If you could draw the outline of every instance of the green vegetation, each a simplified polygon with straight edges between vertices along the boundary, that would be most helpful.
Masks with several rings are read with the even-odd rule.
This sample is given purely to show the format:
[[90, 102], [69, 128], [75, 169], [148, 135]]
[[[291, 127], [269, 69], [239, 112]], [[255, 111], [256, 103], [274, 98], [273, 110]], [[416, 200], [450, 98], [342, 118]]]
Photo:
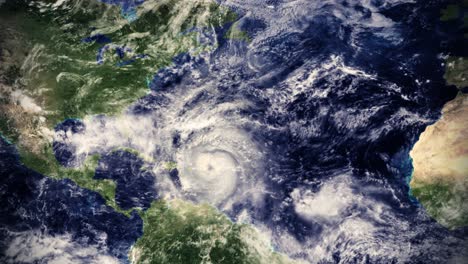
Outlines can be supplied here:
[[[460, 89], [468, 86], [468, 58], [451, 56], [446, 59], [446, 69], [445, 78], [448, 84], [457, 86]], [[462, 30], [468, 28], [468, 0], [465, 0], [459, 4], [453, 4], [449, 5], [441, 11], [441, 21], [452, 21], [456, 20], [463, 19], [464, 23], [463, 22]], [[467, 38], [468, 34], [464, 34], [465, 38]]]
[[[56, 124], [68, 118], [83, 118], [90, 115], [101, 114], [112, 115], [120, 113], [124, 108], [147, 93], [150, 80], [157, 70], [169, 65], [176, 55], [187, 52], [198, 53], [209, 50], [216, 43], [198, 43], [198, 35], [206, 28], [210, 31], [237, 19], [235, 14], [213, 2], [190, 0], [162, 0], [140, 7], [137, 11], [139, 18], [131, 23], [121, 17], [118, 7], [106, 5], [94, 0], [70, 1], [57, 8], [42, 6], [38, 9], [6, 5], [0, 9], [0, 22], [5, 29], [0, 29], [0, 36], [6, 43], [0, 43], [3, 47], [7, 46], [10, 54], [8, 68], [0, 67], [0, 132], [18, 148], [22, 162], [28, 167], [42, 174], [55, 179], [70, 179], [79, 186], [97, 192], [117, 211], [128, 216], [131, 210], [123, 211], [115, 202], [116, 185], [114, 181], [93, 179], [100, 156], [92, 155], [78, 168], [66, 168], [59, 164], [53, 153], [51, 132]], [[285, 257], [273, 252], [265, 241], [259, 239], [255, 230], [244, 225], [237, 225], [208, 205], [194, 205], [178, 201], [171, 202], [157, 201], [145, 212], [139, 211], [144, 223], [144, 234], [137, 242], [132, 252], [132, 258], [139, 263], [283, 263], [290, 262]], [[98, 34], [104, 35], [112, 40], [111, 44], [81, 41], [88, 36]], [[248, 41], [248, 35], [232, 26], [226, 37]], [[18, 96], [28, 99], [38, 111], [25, 110]], [[148, 162], [155, 162], [149, 157], [145, 157], [132, 149], [120, 148], [113, 151], [127, 151], [139, 156]], [[169, 161], [164, 166], [169, 170], [176, 169], [177, 163]], [[102, 58], [98, 63], [96, 59], [98, 52], [108, 45], [106, 51], [101, 52]], [[12, 96], [16, 91], [21, 91], [16, 97]]]
[[[411, 193], [424, 207], [429, 215], [435, 219], [441, 224], [449, 228], [455, 228], [468, 225], [468, 179], [461, 181], [447, 180], [435, 182], [418, 182], [414, 177], [411, 186]], [[455, 85], [460, 89], [468, 87], [468, 58], [451, 56], [446, 59], [445, 73], [444, 77], [448, 85]], [[457, 4], [448, 5], [445, 9], [441, 10], [441, 21], [455, 21], [463, 18], [462, 30], [468, 28], [468, 12], [466, 12], [468, 5], [468, 1], [465, 0]], [[462, 96], [461, 92], [454, 101]], [[461, 119], [454, 119], [453, 123]], [[464, 155], [464, 153], [460, 153], [457, 155]], [[445, 120], [442, 122], [449, 122]]]
[[225, 36], [227, 39], [238, 40], [242, 41], [249, 42], [251, 41], [250, 37], [246, 31], [240, 30], [238, 24], [236, 23], [234, 23], [229, 29]]
[[106, 201], [108, 205], [112, 207], [117, 211], [127, 215], [129, 215], [130, 211], [125, 211], [120, 209], [115, 200], [115, 194], [116, 186], [114, 182], [110, 180], [104, 179], [103, 180], [93, 179], [100, 155], [93, 155], [88, 157], [80, 168], [68, 168], [64, 167], [57, 162], [53, 154], [51, 145], [47, 145], [41, 155], [36, 155], [30, 152], [22, 152], [20, 148], [21, 161], [29, 167], [42, 174], [55, 179], [69, 179], [75, 182], [79, 186], [99, 193]]
[[9, 66], [3, 75], [3, 82], [8, 85], [13, 85], [14, 83], [20, 76], [21, 75], [19, 67], [15, 65], [10, 65], [12, 66]]
[[[465, 178], [465, 183], [449, 179], [435, 183], [429, 182], [412, 182], [411, 187], [411, 192], [425, 208], [428, 214], [444, 226], [450, 228], [455, 228], [468, 225], [468, 178]], [[468, 58], [458, 57], [449, 57], [446, 62], [446, 72], [444, 76], [446, 80], [447, 84], [456, 86], [460, 89], [468, 86]], [[438, 122], [460, 122], [461, 119], [450, 118], [452, 119], [439, 120]], [[458, 96], [452, 102], [459, 100], [463, 101], [462, 95], [461, 91]], [[456, 154], [460, 156], [467, 154], [461, 152]], [[458, 110], [457, 113], [464, 114], [463, 111]], [[453, 145], [447, 145], [448, 148], [456, 146]], [[449, 130], [442, 133], [451, 133]], [[463, 134], [455, 134], [460, 137]], [[431, 175], [435, 178], [438, 175]], [[460, 128], [464, 125], [460, 123]], [[436, 156], [437, 152], [432, 154]]]
[[[445, 8], [441, 10], [441, 15], [440, 20], [446, 22], [453, 22], [457, 20], [463, 20], [462, 29], [466, 29], [468, 26], [468, 0], [464, 0], [464, 1], [457, 4], [451, 4], [449, 5]], [[465, 34], [465, 37], [467, 37], [467, 34]]]
[[164, 168], [169, 171], [173, 170], [177, 168], [177, 162], [171, 161], [166, 162], [164, 164]]
[[[148, 92], [149, 81], [158, 70], [169, 65], [176, 55], [187, 52], [197, 54], [213, 48], [216, 43], [198, 43], [200, 34], [212, 34], [212, 29], [221, 27], [236, 20], [235, 14], [213, 2], [193, 0], [166, 0], [147, 2], [137, 9], [138, 19], [131, 22], [122, 17], [118, 7], [104, 4], [94, 0], [69, 1], [57, 8], [43, 5], [39, 8], [18, 8], [14, 11], [0, 8], [0, 23], [5, 26], [0, 31], [0, 39], [13, 31], [14, 38], [4, 37], [1, 46], [8, 46], [11, 62], [7, 65], [23, 65], [0, 68], [0, 82], [7, 85], [0, 90], [0, 132], [18, 147], [22, 162], [28, 167], [40, 173], [55, 179], [70, 179], [81, 187], [98, 192], [117, 211], [127, 215], [131, 212], [119, 208], [115, 200], [116, 185], [114, 181], [93, 179], [100, 156], [92, 155], [78, 168], [66, 168], [58, 163], [53, 152], [51, 134], [55, 125], [68, 118], [83, 118], [90, 115], [100, 114], [113, 115], [118, 114], [127, 106]], [[272, 251], [266, 240], [262, 240], [257, 231], [245, 225], [234, 224], [225, 216], [208, 205], [195, 205], [179, 201], [166, 202], [162, 201], [153, 202], [151, 209], [139, 212], [144, 222], [144, 234], [137, 242], [132, 251], [132, 259], [138, 263], [284, 263], [291, 261]], [[248, 35], [233, 25], [225, 37], [249, 41]], [[113, 43], [98, 43], [99, 41], [81, 41], [91, 35], [105, 35]], [[132, 149], [120, 148], [115, 150], [132, 152], [150, 162], [154, 162], [151, 158], [143, 157]], [[164, 166], [169, 170], [176, 169], [177, 163], [169, 161]], [[27, 110], [21, 102], [21, 98], [27, 98], [25, 102], [33, 106], [34, 110]], [[100, 49], [108, 49], [101, 52], [102, 57], [98, 62], [96, 58]]]
[[449, 228], [455, 228], [468, 225], [468, 192], [466, 192], [468, 186], [456, 186], [456, 184], [444, 183], [437, 183], [429, 184], [425, 183], [420, 185], [416, 184], [412, 188], [411, 192], [419, 201], [424, 207], [429, 215], [435, 219], [441, 224]]
[[458, 57], [449, 57], [446, 61], [446, 72], [444, 76], [448, 84], [457, 86], [459, 88], [468, 87], [468, 58]]
[[[468, 225], [468, 184], [456, 181], [448, 180], [435, 183], [421, 182], [413, 182], [411, 185], [411, 192], [425, 208], [428, 214], [444, 226], [450, 228], [455, 228]], [[458, 57], [449, 57], [446, 62], [446, 71], [444, 76], [446, 80], [447, 84], [456, 86], [460, 89], [468, 86], [468, 58]], [[438, 122], [459, 122], [461, 119], [453, 119], [448, 121], [446, 120]], [[459, 100], [463, 93], [460, 93], [455, 100]], [[457, 155], [467, 155], [462, 152]]]
[[[182, 53], [207, 48], [197, 41], [198, 32], [192, 29], [202, 30], [209, 26], [219, 27], [235, 19], [235, 14], [214, 3], [208, 4], [204, 1], [162, 1], [151, 8], [142, 6], [139, 19], [131, 23], [122, 18], [117, 6], [106, 5], [93, 0], [85, 0], [77, 4], [43, 11], [28, 12], [24, 11], [13, 13], [6, 11], [1, 12], [2, 22], [6, 20], [11, 29], [21, 33], [21, 43], [28, 43], [30, 53], [24, 66], [23, 89], [36, 100], [46, 112], [47, 125], [51, 127], [67, 118], [82, 118], [88, 115], [99, 114], [118, 114], [127, 106], [148, 92], [148, 81], [157, 70], [169, 65], [175, 56]], [[94, 41], [88, 42], [81, 41], [91, 34], [104, 34], [113, 41], [102, 54], [102, 64], [98, 64], [96, 60], [99, 49], [105, 46]], [[16, 67], [4, 75], [10, 84], [17, 74]], [[128, 49], [120, 54], [122, 59], [116, 50], [124, 47]], [[188, 15], [183, 15], [182, 9], [190, 11]], [[140, 55], [145, 58], [135, 57]]]
[[130, 254], [131, 260], [135, 263], [156, 263], [160, 264], [167, 263], [174, 264], [181, 263], [250, 263], [291, 263], [292, 261], [272, 251], [266, 243], [258, 239], [259, 233], [246, 225], [234, 224], [225, 216], [208, 205], [196, 205], [186, 202], [176, 200], [171, 202], [158, 201], [153, 203], [150, 209], [140, 213], [144, 222], [143, 235], [135, 244]]
[[18, 142], [19, 137], [19, 133], [16, 128], [15, 130], [14, 120], [10, 119], [8, 115], [4, 112], [2, 108], [0, 106], [0, 129], [1, 133], [0, 136], [4, 139], [10, 143], [14, 142]]
[[441, 15], [442, 14], [440, 19], [443, 21], [446, 21], [456, 19], [458, 18], [460, 11], [460, 7], [457, 5], [451, 4], [453, 5], [448, 5], [446, 8], [441, 11]]
[[[115, 202], [115, 185], [112, 181], [93, 179], [98, 157], [93, 156], [80, 168], [65, 168], [56, 161], [53, 152], [50, 131], [59, 123], [68, 118], [83, 118], [90, 115], [101, 114], [111, 115], [118, 114], [129, 105], [149, 92], [149, 81], [158, 70], [170, 64], [176, 55], [187, 52], [199, 53], [210, 49], [213, 44], [198, 43], [198, 35], [205, 29], [219, 28], [236, 19], [236, 14], [214, 2], [185, 0], [163, 0], [144, 4], [137, 9], [139, 18], [131, 23], [122, 17], [119, 7], [94, 0], [68, 1], [57, 7], [51, 5], [57, 1], [47, 1], [47, 6], [38, 1], [8, 3], [0, 7], [0, 45], [3, 49], [0, 53], [0, 129], [1, 135], [17, 146], [23, 163], [28, 167], [50, 177], [58, 179], [69, 178], [82, 187], [99, 192], [113, 208], [121, 212]], [[18, 97], [14, 97], [15, 91], [20, 91], [38, 111], [25, 110]], [[93, 40], [82, 41], [88, 37], [102, 35], [113, 42], [105, 43]], [[98, 64], [97, 57], [100, 49], [107, 49], [99, 53], [103, 56]]]

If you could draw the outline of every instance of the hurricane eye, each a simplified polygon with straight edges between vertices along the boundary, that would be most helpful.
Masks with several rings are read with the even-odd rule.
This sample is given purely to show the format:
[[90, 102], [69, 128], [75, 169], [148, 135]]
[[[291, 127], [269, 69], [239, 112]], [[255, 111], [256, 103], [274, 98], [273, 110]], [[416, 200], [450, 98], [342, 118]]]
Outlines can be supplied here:
[[183, 147], [177, 151], [177, 162], [180, 175], [180, 188], [185, 195], [198, 202], [207, 202], [217, 205], [223, 204], [229, 200], [236, 198], [238, 193], [245, 193], [253, 184], [256, 180], [256, 173], [252, 165], [252, 161], [257, 164], [255, 161], [259, 158], [256, 151], [257, 146], [253, 142], [247, 133], [242, 130], [235, 128], [217, 128], [217, 129], [198, 131], [194, 133], [184, 141]]
[[181, 183], [183, 190], [198, 200], [204, 201], [208, 198], [207, 193], [214, 195], [216, 201], [221, 201], [228, 197], [235, 191], [239, 178], [238, 162], [232, 154], [224, 150], [207, 145], [195, 147], [187, 150], [183, 158], [182, 163]]

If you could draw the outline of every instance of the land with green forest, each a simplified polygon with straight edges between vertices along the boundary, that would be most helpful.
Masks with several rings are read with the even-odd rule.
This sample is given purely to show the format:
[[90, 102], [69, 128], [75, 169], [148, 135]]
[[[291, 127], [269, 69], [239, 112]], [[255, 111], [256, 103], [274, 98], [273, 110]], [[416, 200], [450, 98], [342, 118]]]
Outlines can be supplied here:
[[120, 7], [93, 0], [76, 1], [32, 1], [22, 8], [15, 2], [3, 4], [0, 9], [0, 45], [1, 49], [0, 58], [0, 132], [5, 139], [16, 145], [23, 163], [28, 167], [50, 177], [58, 179], [69, 178], [82, 187], [100, 193], [112, 207], [119, 210], [114, 199], [115, 185], [112, 181], [92, 179], [98, 157], [92, 156], [78, 168], [66, 168], [60, 165], [55, 158], [52, 146], [55, 126], [67, 119], [80, 119], [94, 115], [119, 115], [130, 105], [149, 92], [148, 82], [158, 70], [171, 64], [174, 57], [180, 54], [189, 52], [193, 53], [207, 51], [215, 47], [197, 41], [197, 36], [205, 29], [220, 28], [236, 19], [236, 14], [214, 2], [179, 0], [149, 2], [137, 8], [138, 20], [129, 21], [121, 15]]
[[[445, 78], [448, 85], [454, 85], [460, 90], [456, 98], [445, 105], [442, 110], [442, 116], [437, 122], [427, 127], [414, 146], [410, 154], [413, 161], [414, 170], [410, 184], [412, 195], [417, 198], [431, 217], [444, 226], [453, 229], [468, 225], [468, 130], [468, 95], [466, 91], [468, 84], [468, 58], [451, 55], [445, 60]], [[468, 27], [468, 0], [462, 3], [457, 5], [449, 5], [441, 11], [441, 20], [445, 23], [459, 23], [462, 31]]]
[[[292, 263], [288, 258], [273, 251], [267, 238], [263, 238], [257, 230], [247, 225], [233, 223], [224, 215], [209, 205], [197, 205], [179, 200], [156, 200], [146, 212], [138, 208], [123, 211], [115, 201], [116, 185], [115, 181], [95, 179], [94, 175], [101, 155], [90, 153], [82, 163], [72, 167], [66, 167], [59, 163], [54, 155], [53, 146], [56, 125], [68, 119], [82, 119], [95, 115], [117, 116], [122, 114], [128, 106], [148, 93], [150, 81], [158, 70], [170, 65], [174, 57], [183, 53], [198, 54], [216, 48], [216, 43], [199, 43], [199, 36], [205, 29], [210, 31], [230, 27], [222, 37], [248, 42], [250, 37], [233, 22], [237, 19], [236, 14], [213, 1], [201, 0], [171, 0], [147, 1], [135, 9], [137, 18], [129, 20], [117, 6], [104, 4], [96, 0], [68, 1], [17, 1], [5, 2], [0, 8], [0, 100], [0, 133], [3, 138], [16, 146], [22, 163], [29, 168], [54, 179], [70, 179], [79, 186], [99, 193], [115, 211], [128, 215], [135, 209], [144, 221], [144, 234], [135, 244], [129, 256], [133, 263]], [[148, 163], [152, 163], [158, 158], [143, 156], [133, 149], [118, 148], [109, 151], [129, 151]], [[166, 170], [176, 169], [177, 165], [174, 161], [165, 161]]]

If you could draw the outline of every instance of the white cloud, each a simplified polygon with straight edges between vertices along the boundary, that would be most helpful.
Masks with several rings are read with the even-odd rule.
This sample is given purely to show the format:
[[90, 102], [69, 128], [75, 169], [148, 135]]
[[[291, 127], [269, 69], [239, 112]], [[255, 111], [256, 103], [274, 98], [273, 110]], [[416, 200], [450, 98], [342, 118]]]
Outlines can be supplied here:
[[298, 215], [306, 219], [310, 220], [318, 218], [329, 219], [335, 217], [341, 217], [341, 213], [348, 208], [357, 203], [361, 200], [361, 197], [353, 192], [349, 185], [349, 181], [346, 177], [341, 180], [326, 183], [321, 187], [319, 191], [315, 193], [309, 190], [302, 188], [296, 188], [291, 194], [293, 200], [295, 211]]
[[35, 103], [33, 99], [25, 94], [20, 90], [16, 90], [11, 93], [11, 97], [12, 101], [17, 103], [27, 112], [37, 113], [42, 111], [41, 107]]
[[119, 260], [107, 254], [102, 248], [94, 247], [91, 245], [83, 245], [72, 240], [71, 235], [58, 235], [54, 236], [41, 234], [40, 232], [29, 231], [20, 233], [13, 234], [13, 238], [5, 252], [5, 259], [7, 263], [38, 263], [61, 264], [118, 264]]

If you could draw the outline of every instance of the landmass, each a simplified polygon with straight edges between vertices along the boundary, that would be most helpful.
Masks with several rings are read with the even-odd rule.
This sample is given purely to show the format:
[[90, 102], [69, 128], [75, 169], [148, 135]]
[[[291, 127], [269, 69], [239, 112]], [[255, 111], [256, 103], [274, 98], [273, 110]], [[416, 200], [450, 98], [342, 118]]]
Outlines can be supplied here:
[[414, 146], [410, 154], [413, 160], [414, 171], [412, 177], [411, 186], [413, 195], [418, 199], [430, 215], [434, 218], [441, 224], [450, 228], [460, 227], [468, 224], [468, 132], [466, 129], [468, 126], [468, 95], [460, 93], [456, 98], [445, 105], [442, 111], [442, 117], [435, 123], [427, 128], [420, 136], [419, 140]]
[[134, 263], [166, 263], [170, 264], [199, 263], [248, 263], [255, 264], [266, 263], [270, 264], [291, 263], [297, 263], [280, 254], [273, 251], [267, 238], [263, 238], [257, 230], [245, 224], [236, 224], [210, 206], [205, 204], [197, 205], [180, 200], [174, 200], [167, 202], [161, 200], [153, 203], [150, 209], [140, 214], [144, 220], [143, 235], [135, 244], [130, 253], [130, 260]]
[[174, 57], [183, 53], [208, 51], [216, 43], [200, 43], [196, 38], [206, 27], [220, 27], [235, 20], [236, 14], [212, 1], [190, 1], [186, 0], [148, 1], [137, 7], [131, 20], [121, 14], [120, 6], [107, 4], [96, 0], [80, 1], [31, 1], [22, 8], [18, 1], [2, 4], [0, 11], [0, 22], [3, 26], [0, 30], [1, 47], [0, 58], [1, 63], [0, 74], [0, 132], [7, 141], [16, 145], [22, 162], [28, 167], [50, 177], [60, 179], [69, 178], [84, 188], [99, 192], [111, 206], [118, 210], [114, 199], [115, 185], [112, 181], [93, 179], [93, 167], [91, 163], [79, 164], [73, 168], [66, 168], [56, 160], [52, 147], [55, 126], [68, 119], [82, 119], [87, 116], [100, 114], [107, 115], [118, 115], [128, 106], [148, 93], [152, 78], [157, 71], [171, 64]]
[[[442, 225], [452, 229], [468, 225], [468, 130], [468, 96], [466, 89], [468, 85], [468, 57], [448, 56], [445, 60], [445, 77], [447, 84], [456, 86], [460, 91], [455, 99], [449, 102], [443, 107], [441, 118], [435, 123], [427, 127], [418, 140], [410, 153], [413, 163], [413, 172], [410, 184], [412, 194], [423, 206], [429, 215]], [[468, 0], [458, 4], [452, 4], [441, 10], [441, 22], [459, 22], [461, 30], [465, 30], [468, 26]]]
[[[2, 138], [15, 146], [24, 165], [46, 176], [56, 179], [70, 179], [79, 186], [99, 193], [113, 209], [127, 216], [134, 210], [138, 211], [144, 222], [144, 234], [133, 247], [129, 257], [133, 263], [293, 263], [290, 259], [274, 251], [256, 229], [244, 224], [236, 224], [208, 204], [197, 205], [179, 200], [155, 200], [149, 209], [134, 208], [123, 211], [115, 201], [116, 183], [109, 179], [95, 179], [95, 173], [101, 155], [90, 153], [82, 162], [70, 165], [60, 163], [55, 156], [53, 144], [57, 125], [67, 120], [78, 120], [94, 115], [119, 115], [131, 104], [149, 92], [153, 76], [159, 70], [171, 64], [174, 57], [184, 53], [200, 53], [216, 47], [216, 43], [200, 43], [198, 36], [206, 29], [220, 28], [235, 21], [237, 15], [213, 1], [173, 0], [147, 1], [123, 11], [118, 5], [95, 0], [66, 1], [18, 1], [6, 2], [0, 8], [0, 131]], [[249, 41], [248, 35], [233, 24], [223, 36], [234, 40]], [[143, 156], [133, 149], [119, 148], [110, 151], [126, 151], [138, 156], [147, 163], [153, 163], [155, 158]], [[175, 170], [178, 164], [168, 160], [165, 164], [167, 170]]]

